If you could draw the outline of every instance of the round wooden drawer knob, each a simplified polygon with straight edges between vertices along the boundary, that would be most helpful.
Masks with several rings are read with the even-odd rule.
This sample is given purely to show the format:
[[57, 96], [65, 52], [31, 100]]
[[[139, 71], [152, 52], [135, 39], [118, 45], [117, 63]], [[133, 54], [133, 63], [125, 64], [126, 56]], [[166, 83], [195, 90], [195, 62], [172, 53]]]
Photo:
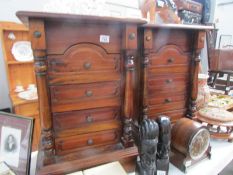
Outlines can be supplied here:
[[87, 142], [88, 145], [93, 145], [94, 141], [93, 143], [93, 139], [88, 139]]
[[83, 67], [85, 67], [83, 68], [87, 70], [91, 68], [92, 64], [90, 62], [85, 62], [87, 63], [84, 63]]
[[174, 58], [168, 58], [167, 62], [168, 60], [168, 63], [173, 63], [174, 62]]
[[86, 119], [87, 124], [88, 123], [92, 123], [93, 121], [93, 120], [92, 116], [87, 116]]
[[91, 90], [87, 90], [86, 92], [86, 96], [89, 97], [90, 97], [94, 94], [93, 93]]
[[168, 103], [172, 102], [172, 99], [168, 98], [164, 100], [166, 102], [164, 103]]
[[172, 83], [174, 81], [171, 79], [167, 79], [166, 82], [168, 84]]

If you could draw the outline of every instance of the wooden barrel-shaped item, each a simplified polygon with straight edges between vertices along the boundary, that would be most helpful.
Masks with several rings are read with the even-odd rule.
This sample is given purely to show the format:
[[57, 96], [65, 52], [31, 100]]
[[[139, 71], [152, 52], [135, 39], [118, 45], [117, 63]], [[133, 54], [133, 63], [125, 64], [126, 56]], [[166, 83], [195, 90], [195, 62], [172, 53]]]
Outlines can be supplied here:
[[180, 152], [194, 160], [196, 160], [202, 157], [208, 149], [210, 140], [210, 134], [207, 128], [203, 126], [199, 123], [187, 118], [183, 118], [179, 120], [178, 120], [172, 128], [172, 137], [171, 146]]

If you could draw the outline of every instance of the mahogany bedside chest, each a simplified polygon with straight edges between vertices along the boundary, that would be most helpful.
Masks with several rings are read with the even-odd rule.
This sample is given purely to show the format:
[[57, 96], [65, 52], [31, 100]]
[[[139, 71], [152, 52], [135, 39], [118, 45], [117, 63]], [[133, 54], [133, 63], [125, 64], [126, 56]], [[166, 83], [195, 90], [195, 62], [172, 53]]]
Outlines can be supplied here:
[[133, 144], [133, 139], [131, 135], [131, 125], [134, 113], [134, 92], [136, 80], [135, 79], [135, 61], [137, 59], [137, 33], [138, 25], [144, 24], [146, 20], [75, 15], [29, 12], [18, 12], [17, 15], [24, 23], [29, 25], [30, 34], [35, 61], [35, 69], [38, 86], [40, 115], [41, 121], [41, 144], [39, 156], [40, 167], [44, 167], [38, 172], [41, 174], [57, 174], [70, 172], [86, 168], [111, 161], [119, 160], [137, 155], [137, 149]]
[[185, 117], [193, 118], [195, 112], [196, 112], [197, 86], [198, 74], [200, 59], [200, 54], [201, 50], [204, 46], [205, 36], [206, 30], [213, 28], [210, 26], [193, 25], [173, 24], [164, 24], [160, 25], [146, 24], [140, 28], [140, 36], [138, 40], [144, 42], [140, 44], [142, 52], [140, 57], [141, 59], [140, 73], [141, 77], [141, 91], [143, 92], [141, 95], [140, 116], [152, 118], [156, 118], [160, 115], [168, 115], [173, 123], [180, 118]]

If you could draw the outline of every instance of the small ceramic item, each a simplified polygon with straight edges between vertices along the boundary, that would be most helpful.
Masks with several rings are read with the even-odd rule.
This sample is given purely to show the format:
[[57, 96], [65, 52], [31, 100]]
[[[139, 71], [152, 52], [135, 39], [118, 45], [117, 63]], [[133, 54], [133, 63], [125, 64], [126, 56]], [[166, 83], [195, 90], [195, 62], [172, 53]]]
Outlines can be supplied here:
[[18, 41], [14, 43], [11, 51], [13, 55], [16, 60], [21, 62], [28, 61], [32, 61], [33, 59], [33, 53], [31, 47], [31, 43], [28, 41]]
[[36, 85], [34, 84], [29, 84], [27, 90], [32, 90], [32, 91], [36, 90]]
[[16, 38], [13, 32], [10, 32], [8, 36], [9, 39], [11, 40], [15, 40]]
[[18, 97], [25, 100], [34, 100], [38, 99], [37, 91], [35, 90], [31, 91], [33, 90], [29, 90], [22, 92], [18, 93]]
[[203, 107], [208, 105], [208, 102], [210, 98], [210, 92], [209, 88], [207, 84], [208, 75], [204, 74], [198, 74], [198, 90], [197, 105], [197, 109], [199, 109]]
[[24, 90], [23, 86], [19, 85], [17, 85], [15, 89], [15, 92], [19, 93], [17, 92], [23, 92]]

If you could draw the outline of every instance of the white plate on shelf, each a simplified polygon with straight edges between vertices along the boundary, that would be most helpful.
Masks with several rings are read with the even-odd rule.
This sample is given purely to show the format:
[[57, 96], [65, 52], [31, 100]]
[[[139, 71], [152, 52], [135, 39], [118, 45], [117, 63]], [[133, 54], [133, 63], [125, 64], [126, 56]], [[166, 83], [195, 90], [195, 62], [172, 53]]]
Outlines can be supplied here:
[[37, 91], [35, 90], [28, 90], [26, 91], [25, 91], [18, 93], [18, 97], [25, 100], [34, 100], [38, 99]]
[[32, 61], [33, 59], [33, 53], [31, 47], [31, 42], [27, 41], [18, 41], [14, 43], [11, 51], [15, 59], [20, 62], [28, 61]]

